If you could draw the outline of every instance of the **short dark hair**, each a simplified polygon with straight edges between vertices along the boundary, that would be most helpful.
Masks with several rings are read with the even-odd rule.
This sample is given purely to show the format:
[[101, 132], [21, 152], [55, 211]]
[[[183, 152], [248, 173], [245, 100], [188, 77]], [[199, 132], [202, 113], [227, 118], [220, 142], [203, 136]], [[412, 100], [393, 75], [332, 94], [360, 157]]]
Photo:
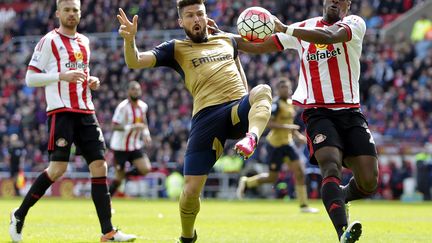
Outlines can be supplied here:
[[184, 7], [196, 4], [204, 4], [206, 0], [177, 0], [177, 4], [178, 16], [181, 17], [181, 12]]

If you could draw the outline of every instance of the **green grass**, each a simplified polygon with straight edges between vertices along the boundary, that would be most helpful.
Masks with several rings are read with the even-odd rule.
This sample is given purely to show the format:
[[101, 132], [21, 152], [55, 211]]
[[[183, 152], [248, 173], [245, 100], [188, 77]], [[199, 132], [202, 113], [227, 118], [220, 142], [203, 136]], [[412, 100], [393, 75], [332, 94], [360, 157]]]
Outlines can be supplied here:
[[[322, 211], [316, 215], [300, 214], [296, 201], [225, 201], [203, 200], [201, 206], [201, 211], [197, 220], [198, 242], [238, 243], [247, 242], [280, 243], [293, 242], [337, 242], [336, 235], [329, 219], [320, 201], [313, 201], [311, 205], [317, 207]], [[352, 203], [351, 210], [351, 218], [363, 221], [363, 233], [360, 242], [383, 242], [387, 243], [410, 242], [431, 242], [432, 236], [432, 203], [407, 204], [396, 202], [365, 201]], [[43, 198], [30, 212], [26, 220], [24, 231], [24, 242], [97, 242], [100, 230], [93, 204], [90, 199], [76, 199], [72, 200]], [[170, 201], [134, 200], [126, 200], [114, 199], [112, 204], [116, 211], [113, 217], [113, 222], [126, 232], [139, 235], [137, 242], [174, 242], [180, 231], [180, 227], [177, 202]], [[19, 205], [21, 199], [2, 199], [0, 201], [0, 242], [10, 242], [8, 231], [9, 213], [11, 209]]]

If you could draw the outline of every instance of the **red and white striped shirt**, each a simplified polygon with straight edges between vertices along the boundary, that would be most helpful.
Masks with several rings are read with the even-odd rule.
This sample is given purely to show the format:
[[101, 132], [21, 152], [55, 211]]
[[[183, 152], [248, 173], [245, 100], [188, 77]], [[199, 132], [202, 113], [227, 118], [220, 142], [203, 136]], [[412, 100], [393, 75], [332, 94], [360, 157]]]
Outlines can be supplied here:
[[[89, 39], [85, 36], [78, 33], [73, 37], [62, 35], [57, 29], [50, 32], [43, 37], [36, 46], [31, 60], [27, 69], [37, 72], [56, 73], [79, 69], [86, 73], [89, 78], [89, 64], [90, 56]], [[61, 81], [49, 84], [45, 86], [45, 94], [47, 105], [47, 109], [48, 115], [60, 112], [70, 112], [85, 113], [89, 114], [94, 113], [94, 106], [92, 100], [91, 93], [87, 79], [81, 83], [70, 83], [66, 81]]]
[[119, 151], [132, 151], [137, 150], [142, 148], [144, 144], [142, 137], [143, 137], [143, 131], [133, 130], [127, 129], [128, 125], [140, 123], [146, 123], [146, 113], [148, 109], [148, 105], [144, 102], [142, 100], [138, 100], [138, 105], [134, 107], [130, 101], [127, 99], [121, 102], [116, 108], [113, 116], [112, 123], [117, 124], [123, 125], [126, 129], [123, 131], [114, 130], [110, 142], [110, 146], [112, 150]]
[[[344, 43], [328, 44], [317, 44], [306, 42], [295, 37], [280, 33], [276, 34], [273, 39], [280, 50], [289, 49], [297, 49], [301, 59], [298, 85], [292, 97], [294, 104], [307, 108], [314, 107], [339, 108], [353, 108], [360, 107], [359, 95], [360, 59], [362, 48], [362, 44], [366, 29], [366, 25], [364, 21], [361, 17], [354, 15], [350, 15], [335, 23], [337, 25], [344, 27], [348, 33], [350, 40]], [[323, 21], [321, 17], [316, 17], [291, 25], [294, 27], [319, 27], [328, 28], [330, 25]]]

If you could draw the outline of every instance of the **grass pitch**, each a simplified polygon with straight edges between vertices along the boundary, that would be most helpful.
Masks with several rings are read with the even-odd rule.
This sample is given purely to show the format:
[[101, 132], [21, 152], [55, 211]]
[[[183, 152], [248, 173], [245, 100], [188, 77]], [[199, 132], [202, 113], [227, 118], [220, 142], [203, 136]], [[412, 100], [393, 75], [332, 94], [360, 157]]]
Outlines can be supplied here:
[[[239, 243], [272, 243], [319, 242], [319, 243], [338, 242], [334, 229], [320, 201], [313, 201], [311, 205], [320, 209], [320, 214], [301, 214], [295, 201], [266, 200], [242, 201], [225, 201], [203, 200], [197, 222], [198, 242]], [[411, 243], [424, 242], [432, 242], [432, 203], [418, 203], [406, 204], [398, 202], [365, 201], [352, 203], [350, 210], [352, 219], [360, 220], [363, 224], [363, 233], [359, 242]], [[25, 226], [23, 231], [24, 243], [33, 242], [98, 242], [100, 234], [100, 230], [94, 207], [91, 199], [62, 199], [44, 198], [32, 208], [26, 219]], [[125, 232], [137, 234], [139, 238], [135, 242], [174, 242], [180, 233], [180, 223], [177, 202], [160, 200], [141, 200], [121, 199], [113, 198], [113, 205], [116, 211], [113, 217], [113, 223]], [[8, 231], [9, 216], [10, 210], [19, 205], [22, 199], [2, 199], [0, 201], [0, 242], [10, 242]]]

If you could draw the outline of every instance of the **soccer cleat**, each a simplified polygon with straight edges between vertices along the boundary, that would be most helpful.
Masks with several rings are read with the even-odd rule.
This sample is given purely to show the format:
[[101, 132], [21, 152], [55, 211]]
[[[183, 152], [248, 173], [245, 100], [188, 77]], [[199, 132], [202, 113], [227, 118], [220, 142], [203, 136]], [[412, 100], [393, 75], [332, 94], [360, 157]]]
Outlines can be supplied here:
[[246, 133], [246, 136], [238, 142], [236, 143], [234, 148], [238, 154], [242, 156], [245, 159], [247, 159], [253, 154], [257, 144], [257, 142], [255, 139], [254, 135], [251, 133]]
[[360, 222], [358, 221], [354, 221], [354, 222], [348, 225], [348, 226], [340, 238], [340, 243], [352, 243], [356, 242], [360, 238], [362, 231], [362, 226]]
[[17, 208], [13, 210], [10, 215], [10, 220], [9, 233], [12, 240], [12, 242], [18, 242], [22, 241], [22, 229], [24, 224], [24, 220], [22, 220], [18, 219], [15, 215], [15, 213], [17, 210]]
[[101, 236], [100, 241], [101, 242], [134, 242], [137, 237], [134, 235], [130, 234], [126, 234], [117, 229], [113, 229], [112, 231], [108, 233]]
[[244, 198], [244, 194], [246, 187], [247, 177], [245, 176], [241, 176], [243, 177], [240, 177], [238, 184], [237, 190], [236, 191], [236, 195], [238, 199], [242, 199]]
[[304, 213], [312, 213], [314, 214], [319, 212], [319, 209], [307, 206], [306, 204], [305, 206], [301, 206], [300, 209], [301, 212]]
[[350, 219], [349, 208], [351, 204], [349, 202], [345, 204], [345, 209], [347, 222], [348, 226], [350, 223]]
[[193, 243], [197, 241], [197, 235], [196, 230], [194, 230], [194, 234], [193, 238], [186, 238], [181, 236], [176, 243]]

